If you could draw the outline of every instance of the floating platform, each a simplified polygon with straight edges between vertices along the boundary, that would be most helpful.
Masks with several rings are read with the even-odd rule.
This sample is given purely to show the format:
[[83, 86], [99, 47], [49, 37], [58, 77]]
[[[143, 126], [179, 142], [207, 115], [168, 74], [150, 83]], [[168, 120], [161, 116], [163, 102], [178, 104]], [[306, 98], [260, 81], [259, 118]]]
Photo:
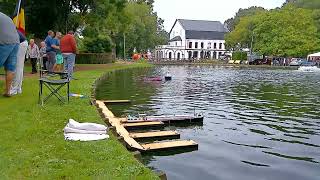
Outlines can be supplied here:
[[142, 144], [142, 146], [143, 148], [149, 151], [162, 150], [166, 150], [174, 148], [180, 148], [187, 147], [198, 148], [198, 144], [195, 142], [191, 140], [181, 140], [177, 141], [161, 142], [156, 143], [144, 144]]
[[180, 138], [180, 134], [178, 132], [174, 131], [156, 131], [158, 132], [153, 132], [137, 133], [130, 133], [130, 137], [131, 137], [137, 140], [154, 139], [178, 139]]
[[143, 129], [141, 130], [150, 129], [160, 129], [164, 128], [164, 123], [162, 122], [135, 122], [131, 123], [123, 123], [122, 125], [128, 130], [139, 130]]
[[108, 109], [104, 101], [98, 101], [97, 99], [96, 104], [100, 113], [101, 112], [107, 123], [114, 127], [118, 135], [122, 137], [127, 147], [128, 148], [134, 150], [138, 150], [142, 152], [147, 152], [152, 151], [172, 149], [198, 148], [198, 144], [196, 142], [189, 140], [184, 140], [165, 142], [160, 142], [143, 144], [139, 143], [136, 139], [145, 139], [143, 138], [152, 139], [162, 138], [167, 139], [173, 139], [180, 138], [180, 134], [174, 131], [165, 131], [149, 132], [129, 133], [129, 129], [142, 129], [144, 130], [154, 128], [164, 127], [164, 122], [160, 121], [136, 122], [124, 122], [128, 119], [119, 118], [115, 117], [113, 113]]
[[197, 122], [203, 122], [204, 116], [200, 115], [171, 115], [167, 116], [142, 116], [138, 118], [132, 118], [130, 117], [123, 121], [123, 123], [129, 123], [146, 122], [162, 122], [169, 123], [186, 122], [190, 122], [188, 123]]

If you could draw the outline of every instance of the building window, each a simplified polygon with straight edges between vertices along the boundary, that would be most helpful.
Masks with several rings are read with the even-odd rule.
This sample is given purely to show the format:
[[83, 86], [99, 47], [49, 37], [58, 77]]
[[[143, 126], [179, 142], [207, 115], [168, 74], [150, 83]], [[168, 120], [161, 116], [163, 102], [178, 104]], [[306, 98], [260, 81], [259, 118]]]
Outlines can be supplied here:
[[217, 47], [217, 43], [214, 43], [214, 49], [218, 48]]
[[195, 49], [199, 48], [198, 47], [198, 42], [195, 42]]
[[192, 42], [189, 42], [189, 48], [192, 48]]
[[176, 41], [175, 46], [177, 46], [178, 45]]
[[204, 43], [202, 41], [201, 43], [201, 49], [205, 48], [204, 47]]
[[209, 42], [207, 48], [207, 49], [211, 49], [211, 42]]
[[222, 43], [219, 43], [219, 49], [222, 49]]

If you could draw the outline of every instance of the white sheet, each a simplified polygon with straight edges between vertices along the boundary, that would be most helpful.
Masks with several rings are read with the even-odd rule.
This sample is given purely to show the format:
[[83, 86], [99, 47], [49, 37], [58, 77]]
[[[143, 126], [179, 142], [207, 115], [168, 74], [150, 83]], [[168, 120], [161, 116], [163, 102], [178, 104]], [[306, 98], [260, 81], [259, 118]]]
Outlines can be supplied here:
[[106, 131], [107, 129], [107, 127], [103, 125], [94, 123], [80, 123], [72, 119], [70, 119], [68, 125], [67, 123], [67, 127], [75, 129], [83, 130], [94, 131]]
[[74, 129], [69, 127], [65, 127], [64, 130], [65, 135], [67, 133], [71, 133], [86, 134], [96, 134], [100, 135], [102, 134], [106, 134], [107, 132], [106, 130], [102, 131], [91, 131], [78, 129]]
[[101, 140], [109, 138], [109, 137], [107, 134], [107, 127], [103, 125], [99, 124], [91, 123], [80, 123], [72, 119], [70, 119], [69, 122], [64, 129], [64, 134], [65, 140], [78, 141], [92, 141]]
[[68, 134], [64, 134], [65, 138], [65, 140], [76, 141], [84, 141], [82, 142], [89, 141], [95, 141], [99, 140], [108, 139], [109, 137], [109, 135], [104, 134], [100, 135], [96, 134], [84, 134], [70, 133], [66, 133]]

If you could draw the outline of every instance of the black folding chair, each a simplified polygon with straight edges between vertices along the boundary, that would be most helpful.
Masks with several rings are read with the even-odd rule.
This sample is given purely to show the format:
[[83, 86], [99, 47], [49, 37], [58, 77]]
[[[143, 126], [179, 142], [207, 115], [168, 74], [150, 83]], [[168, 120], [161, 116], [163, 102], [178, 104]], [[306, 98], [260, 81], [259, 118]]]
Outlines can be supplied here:
[[[41, 64], [39, 70], [40, 75], [39, 84], [39, 96], [38, 103], [42, 105], [43, 106], [50, 98], [54, 96], [55, 97], [62, 103], [69, 102], [70, 86], [70, 79], [67, 72], [54, 72], [49, 75], [47, 69], [46, 71], [43, 67], [43, 63], [42, 62], [38, 63]], [[65, 86], [67, 86], [67, 89], [66, 94], [67, 98], [66, 98], [58, 92]], [[46, 88], [50, 91], [49, 95], [45, 96], [43, 93], [44, 88], [42, 87], [48, 87]], [[59, 76], [59, 78], [57, 79], [53, 79], [52, 80], [53, 76]]]

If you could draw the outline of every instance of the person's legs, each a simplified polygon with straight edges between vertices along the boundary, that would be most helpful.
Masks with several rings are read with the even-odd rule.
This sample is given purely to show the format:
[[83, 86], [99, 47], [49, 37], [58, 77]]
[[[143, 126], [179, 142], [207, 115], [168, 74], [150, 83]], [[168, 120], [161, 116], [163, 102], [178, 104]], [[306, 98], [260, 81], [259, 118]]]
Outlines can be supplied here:
[[42, 59], [43, 67], [42, 66], [43, 70], [48, 70], [47, 67], [47, 57], [43, 57]]
[[56, 53], [54, 52], [49, 52], [47, 53], [48, 59], [48, 69], [49, 73], [55, 72], [54, 71], [54, 69], [53, 69], [56, 62]]
[[71, 78], [72, 78], [73, 74], [74, 67], [75, 63], [75, 54], [71, 54], [67, 56], [68, 58], [67, 57], [68, 61], [67, 59], [68, 67], [67, 65], [68, 70], [67, 68], [68, 73], [68, 77]]
[[14, 73], [16, 69], [17, 59], [17, 55], [19, 48], [19, 44], [15, 44], [17, 45], [14, 45], [12, 51], [11, 50], [10, 54], [4, 64], [3, 64], [5, 68], [6, 74], [6, 79], [5, 96], [10, 96], [10, 90], [13, 78], [15, 73]]
[[11, 87], [10, 94], [13, 95], [20, 93], [22, 93], [22, 83], [23, 79], [24, 65], [26, 50], [27, 52], [28, 43], [29, 42], [25, 41], [21, 43], [20, 42], [19, 49], [17, 56], [17, 63], [16, 68], [15, 77], [13, 80]]
[[32, 73], [37, 73], [37, 66], [36, 68], [37, 63], [37, 59], [35, 58], [31, 58], [32, 69]]

